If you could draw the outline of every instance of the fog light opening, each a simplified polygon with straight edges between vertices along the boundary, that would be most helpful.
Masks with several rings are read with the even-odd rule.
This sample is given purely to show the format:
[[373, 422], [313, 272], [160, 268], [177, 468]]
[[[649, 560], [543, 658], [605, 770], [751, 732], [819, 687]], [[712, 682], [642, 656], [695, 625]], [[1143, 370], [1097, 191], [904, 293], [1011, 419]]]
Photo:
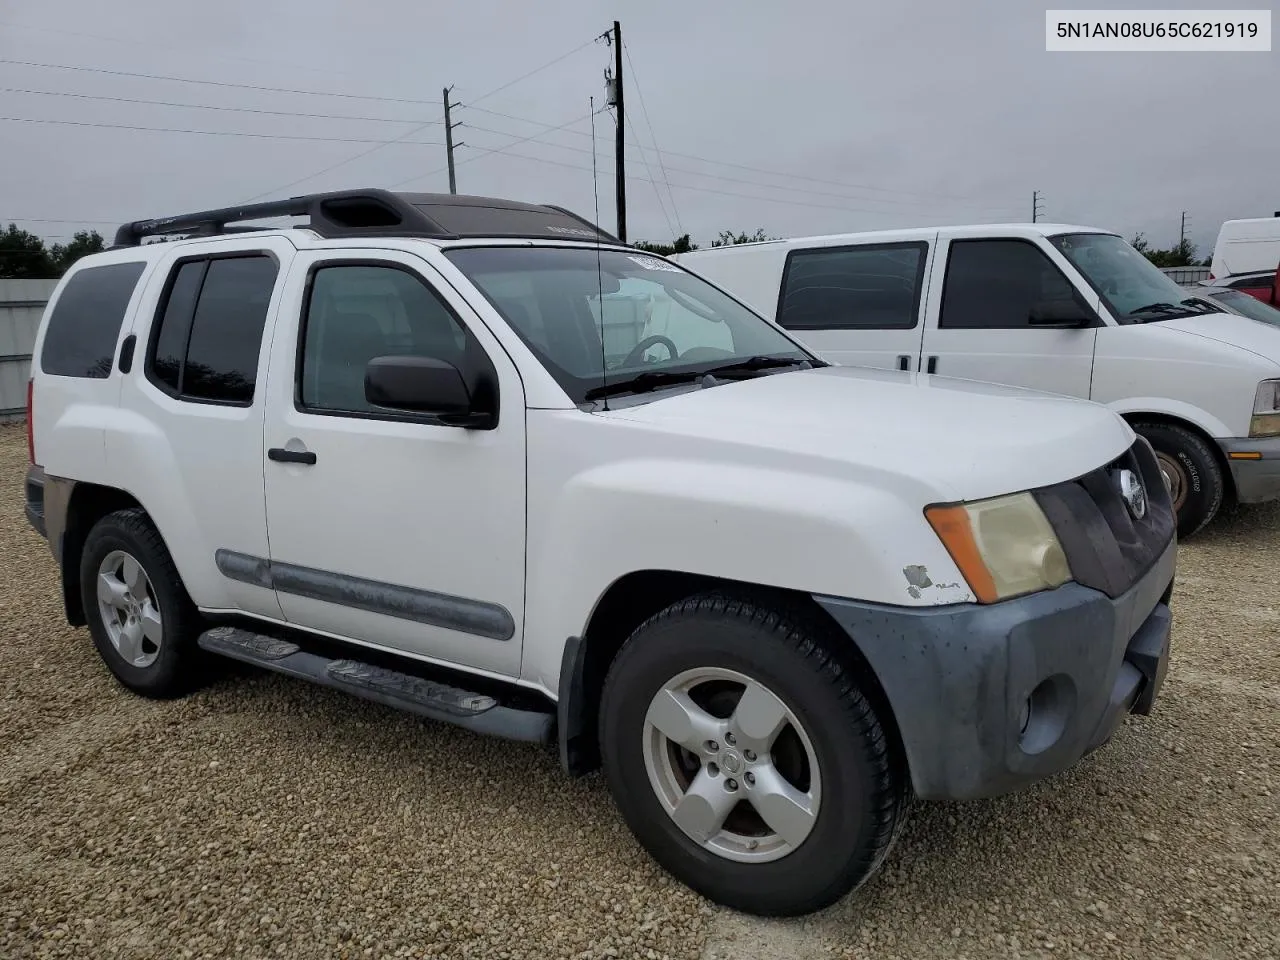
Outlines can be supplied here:
[[1033, 689], [1021, 708], [1019, 719], [1020, 724], [1019, 743], [1023, 751], [1028, 754], [1037, 754], [1046, 751], [1058, 742], [1066, 728], [1076, 706], [1076, 692], [1074, 684], [1070, 677], [1064, 674], [1055, 674], [1043, 680]]

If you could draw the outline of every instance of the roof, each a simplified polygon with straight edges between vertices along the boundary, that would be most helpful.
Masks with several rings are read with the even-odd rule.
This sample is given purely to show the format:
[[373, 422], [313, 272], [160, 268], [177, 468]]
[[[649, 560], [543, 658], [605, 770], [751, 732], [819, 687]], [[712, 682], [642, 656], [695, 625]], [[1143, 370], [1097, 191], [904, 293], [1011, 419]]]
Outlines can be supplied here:
[[1109, 234], [1113, 232], [1102, 228], [1079, 225], [1037, 222], [1016, 222], [1012, 223], [937, 225], [797, 237], [702, 249], [676, 255], [675, 259], [715, 254], [720, 252], [769, 247], [785, 247], [792, 244], [816, 245], [821, 246], [864, 241], [888, 241], [919, 239], [939, 231], [963, 231], [977, 236], [1019, 234], [1034, 234], [1050, 236], [1066, 233], [1098, 233]]
[[572, 239], [606, 243], [619, 242], [598, 226], [564, 208], [549, 204], [536, 204], [497, 198], [454, 194], [394, 193], [378, 187], [293, 197], [285, 200], [200, 211], [125, 223], [116, 232], [114, 247], [138, 246], [145, 237], [178, 234], [208, 236], [281, 229], [247, 224], [251, 221], [290, 217], [307, 217], [307, 222], [295, 226], [308, 228], [323, 238], [354, 237], [414, 237], [447, 240], [470, 238]]

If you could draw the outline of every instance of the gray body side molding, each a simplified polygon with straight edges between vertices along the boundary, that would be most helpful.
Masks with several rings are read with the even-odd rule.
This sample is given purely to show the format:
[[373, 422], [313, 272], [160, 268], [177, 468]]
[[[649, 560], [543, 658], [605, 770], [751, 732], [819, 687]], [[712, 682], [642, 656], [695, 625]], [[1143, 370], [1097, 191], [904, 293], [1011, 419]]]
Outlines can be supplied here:
[[511, 640], [515, 632], [514, 618], [506, 608], [497, 604], [417, 588], [371, 580], [263, 558], [219, 548], [215, 553], [215, 561], [220, 572], [227, 578], [282, 592], [503, 641]]

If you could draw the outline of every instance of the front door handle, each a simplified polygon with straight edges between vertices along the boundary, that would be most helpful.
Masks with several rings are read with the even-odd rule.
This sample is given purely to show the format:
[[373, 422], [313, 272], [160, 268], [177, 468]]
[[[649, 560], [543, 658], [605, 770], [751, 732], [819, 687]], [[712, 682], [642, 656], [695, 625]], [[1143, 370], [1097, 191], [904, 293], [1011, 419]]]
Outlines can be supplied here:
[[937, 367], [937, 356], [935, 355], [929, 357], [927, 361], [926, 370], [927, 374], [935, 374]]
[[318, 461], [315, 452], [290, 450], [283, 448], [271, 448], [266, 452], [269, 459], [279, 462], [312, 465]]
[[909, 367], [909, 355], [899, 355], [898, 360], [898, 370], [907, 371]]

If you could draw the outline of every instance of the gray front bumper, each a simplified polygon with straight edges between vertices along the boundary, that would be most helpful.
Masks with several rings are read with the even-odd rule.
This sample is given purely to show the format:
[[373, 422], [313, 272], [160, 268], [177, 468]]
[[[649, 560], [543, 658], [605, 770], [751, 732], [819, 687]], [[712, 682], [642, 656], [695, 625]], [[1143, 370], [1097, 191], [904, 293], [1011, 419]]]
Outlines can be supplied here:
[[1131, 589], [1115, 599], [1078, 583], [988, 606], [968, 604], [929, 609], [882, 606], [828, 597], [816, 597], [863, 653], [884, 689], [902, 738], [915, 791], [925, 799], [968, 799], [1005, 794], [1068, 768], [1109, 739], [1127, 713], [1148, 714], [1162, 684], [1168, 664], [1171, 617], [1169, 605], [1176, 563], [1176, 544], [1171, 542], [1159, 559]]
[[[1247, 438], [1221, 438], [1216, 441], [1225, 453], [1233, 479], [1237, 501], [1241, 503], [1257, 503], [1280, 499], [1280, 437], [1251, 439]], [[1231, 459], [1232, 452], [1239, 453], [1261, 453], [1261, 459]]]

